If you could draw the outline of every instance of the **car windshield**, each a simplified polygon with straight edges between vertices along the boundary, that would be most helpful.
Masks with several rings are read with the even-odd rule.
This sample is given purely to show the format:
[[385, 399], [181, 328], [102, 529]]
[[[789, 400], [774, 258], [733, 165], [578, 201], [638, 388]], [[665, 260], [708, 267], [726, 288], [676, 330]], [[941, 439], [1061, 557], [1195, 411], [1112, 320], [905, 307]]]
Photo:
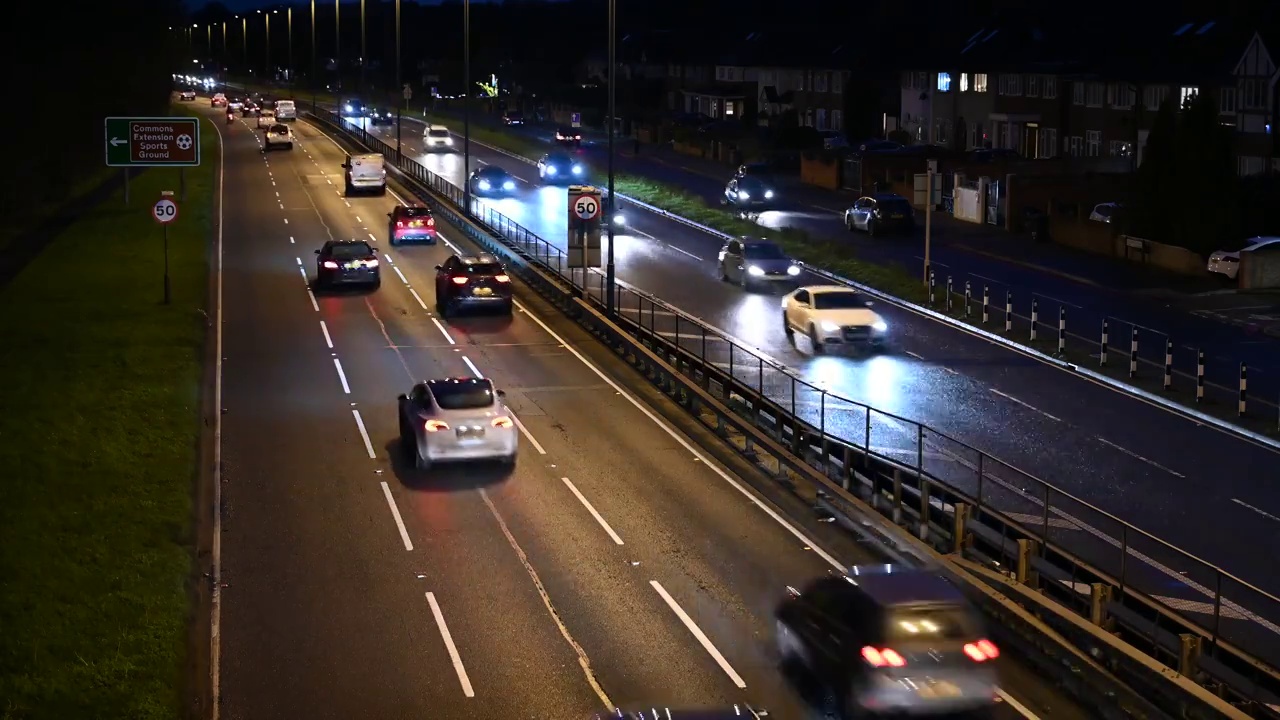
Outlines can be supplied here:
[[744, 176], [766, 176], [770, 174], [769, 166], [761, 164], [749, 164], [741, 167], [740, 170], [740, 174]]
[[446, 129], [441, 129], [433, 128], [428, 130], [429, 137], [444, 138], [449, 137], [449, 131]]
[[826, 291], [813, 294], [813, 309], [855, 309], [867, 307], [867, 302], [861, 294], [853, 291]]
[[572, 160], [566, 156], [562, 155], [551, 155], [547, 157], [547, 163], [554, 166], [557, 165], [572, 165]]
[[446, 410], [477, 409], [494, 405], [494, 395], [491, 385], [484, 380], [472, 379], [464, 380], [437, 380], [428, 382], [430, 391], [439, 407]]
[[775, 243], [748, 243], [744, 245], [744, 256], [751, 259], [770, 260], [783, 260], [787, 257]]
[[366, 243], [347, 243], [334, 245], [330, 247], [330, 255], [336, 259], [353, 259], [370, 257], [374, 254], [371, 246]]
[[951, 606], [931, 607], [903, 608], [890, 612], [886, 618], [885, 634], [888, 642], [898, 642], [971, 639], [975, 634], [975, 628], [971, 625], [968, 616], [962, 608]]
[[507, 173], [502, 169], [494, 166], [490, 166], [479, 170], [479, 176], [490, 179], [506, 179]]
[[882, 211], [892, 213], [907, 213], [911, 211], [911, 205], [904, 199], [889, 199], [879, 201], [878, 205]]

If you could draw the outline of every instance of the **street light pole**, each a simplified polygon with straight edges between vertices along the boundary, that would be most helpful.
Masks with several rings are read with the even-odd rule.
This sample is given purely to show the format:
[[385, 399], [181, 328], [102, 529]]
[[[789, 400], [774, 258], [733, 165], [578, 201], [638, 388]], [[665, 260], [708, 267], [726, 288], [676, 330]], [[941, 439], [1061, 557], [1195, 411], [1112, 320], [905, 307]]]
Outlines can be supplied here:
[[342, 86], [341, 79], [340, 42], [341, 37], [340, 30], [340, 0], [335, 0], [335, 60], [336, 84], [340, 89]]
[[311, 8], [311, 38], [310, 42], [311, 50], [311, 61], [310, 78], [309, 78], [313, 96], [313, 109], [314, 111], [316, 85], [318, 80], [317, 75], [317, 59], [316, 36], [316, 0], [311, 0], [310, 4]]
[[212, 59], [213, 55], [212, 50], [212, 24], [208, 24], [210, 25], [206, 25], [206, 47], [209, 58]]
[[264, 82], [269, 82], [272, 75], [270, 43], [270, 12], [264, 13], [265, 19], [265, 53]]
[[287, 8], [287, 59], [286, 68], [287, 78], [291, 88], [293, 84], [293, 76], [294, 72], [292, 66], [292, 7]]
[[470, 172], [469, 168], [470, 154], [470, 138], [469, 134], [470, 120], [470, 0], [463, 0], [464, 16], [464, 176], [464, 208], [466, 213], [470, 214], [471, 210]]
[[396, 154], [398, 162], [403, 159], [401, 146], [402, 124], [402, 116], [407, 100], [403, 96], [401, 69], [401, 0], [395, 0], [395, 91], [401, 93], [401, 100], [398, 106], [396, 125]]
[[366, 91], [367, 40], [366, 31], [366, 4], [365, 0], [360, 0], [360, 30], [361, 34], [360, 51], [360, 82], [359, 91], [363, 100]]
[[250, 67], [247, 54], [247, 15], [242, 18], [242, 58], [246, 72], [248, 72]]
[[610, 315], [615, 312], [616, 281], [614, 244], [615, 238], [614, 220], [615, 210], [615, 179], [614, 168], [616, 117], [616, 71], [617, 67], [616, 52], [616, 0], [608, 0], [608, 65], [608, 191], [607, 240], [606, 285], [607, 299], [605, 304]]

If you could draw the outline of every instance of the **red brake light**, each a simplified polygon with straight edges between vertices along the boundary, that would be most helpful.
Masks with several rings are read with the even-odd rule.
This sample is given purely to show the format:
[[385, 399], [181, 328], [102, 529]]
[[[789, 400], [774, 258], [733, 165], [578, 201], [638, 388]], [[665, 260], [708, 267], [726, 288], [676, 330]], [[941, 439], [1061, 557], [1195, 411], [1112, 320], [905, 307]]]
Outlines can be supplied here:
[[337, 269], [339, 266], [337, 262], [331, 261], [324, 261], [323, 266], [328, 269]]
[[895, 651], [889, 648], [878, 649], [871, 646], [867, 646], [862, 649], [861, 654], [865, 661], [875, 667], [903, 667], [906, 663], [902, 656]]
[[510, 282], [509, 276], [505, 274], [501, 274], [494, 277], [497, 282], [504, 283]]
[[496, 417], [491, 421], [491, 425], [498, 428], [511, 428], [513, 425], [511, 418], [504, 416]]
[[449, 429], [448, 423], [437, 420], [428, 420], [425, 424], [425, 430], [428, 432], [436, 432]]
[[426, 222], [427, 226], [431, 227], [435, 227], [435, 222], [434, 217], [428, 217]]
[[468, 284], [469, 278], [464, 276], [455, 276], [450, 279], [455, 284], [459, 285], [463, 285]]
[[974, 643], [969, 643], [964, 646], [963, 650], [968, 657], [976, 662], [982, 662], [995, 659], [999, 657], [999, 650], [993, 643], [986, 639], [982, 639]]

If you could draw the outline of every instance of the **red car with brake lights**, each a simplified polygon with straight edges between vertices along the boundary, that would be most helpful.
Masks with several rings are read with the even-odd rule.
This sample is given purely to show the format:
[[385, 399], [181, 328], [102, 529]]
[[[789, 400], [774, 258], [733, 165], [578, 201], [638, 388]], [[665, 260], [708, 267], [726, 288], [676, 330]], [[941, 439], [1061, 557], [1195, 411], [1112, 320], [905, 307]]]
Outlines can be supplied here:
[[494, 308], [506, 315], [511, 315], [513, 305], [511, 280], [505, 269], [493, 254], [483, 253], [479, 255], [454, 255], [443, 264], [436, 267], [436, 309], [443, 316], [447, 316], [465, 307]]
[[436, 222], [430, 209], [422, 206], [396, 206], [388, 215], [389, 220], [388, 237], [390, 244], [394, 246], [404, 243], [422, 242], [429, 244], [435, 244], [437, 240]]

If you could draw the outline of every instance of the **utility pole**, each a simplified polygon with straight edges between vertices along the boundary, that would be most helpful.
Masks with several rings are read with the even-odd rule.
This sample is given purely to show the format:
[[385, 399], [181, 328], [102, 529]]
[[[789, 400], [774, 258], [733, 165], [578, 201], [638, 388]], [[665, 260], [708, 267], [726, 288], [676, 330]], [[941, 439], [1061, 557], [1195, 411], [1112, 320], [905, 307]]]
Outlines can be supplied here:
[[363, 100], [368, 101], [364, 96], [367, 91], [366, 84], [367, 51], [366, 42], [366, 0], [360, 0], [360, 30], [361, 34], [360, 49], [360, 86], [359, 91]]
[[342, 87], [341, 80], [340, 43], [341, 36], [340, 31], [340, 0], [335, 0], [335, 62], [337, 78], [336, 83], [339, 89]]
[[470, 121], [470, 84], [470, 0], [463, 0], [464, 14], [464, 175], [464, 212], [471, 214], [471, 186], [469, 163], [470, 137], [469, 133]]
[[609, 313], [613, 314], [615, 310], [616, 286], [615, 263], [615, 230], [614, 226], [615, 206], [615, 175], [614, 170], [616, 115], [616, 72], [617, 68], [616, 51], [616, 0], [608, 0], [608, 63], [608, 189], [609, 199], [607, 207], [608, 214], [606, 219], [608, 223], [607, 236], [606, 287], [607, 297], [606, 306]]

